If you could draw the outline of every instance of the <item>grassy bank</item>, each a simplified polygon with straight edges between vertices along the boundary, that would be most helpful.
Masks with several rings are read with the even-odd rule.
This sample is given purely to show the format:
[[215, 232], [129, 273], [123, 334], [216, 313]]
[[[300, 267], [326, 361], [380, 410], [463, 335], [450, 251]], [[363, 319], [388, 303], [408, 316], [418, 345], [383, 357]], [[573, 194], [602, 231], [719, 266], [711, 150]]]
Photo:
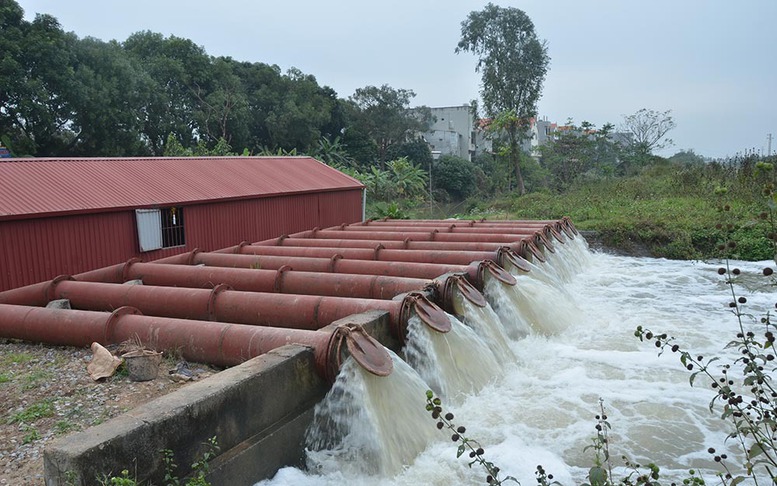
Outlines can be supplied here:
[[736, 247], [727, 249], [732, 258], [748, 260], [767, 260], [775, 257], [774, 236], [775, 215], [772, 184], [771, 193], [767, 193], [772, 175], [757, 177], [715, 177], [700, 169], [665, 166], [652, 168], [637, 176], [581, 182], [563, 193], [533, 192], [521, 197], [510, 195], [488, 201], [472, 201], [460, 217], [485, 217], [491, 219], [555, 219], [568, 215], [579, 229], [596, 231], [605, 245], [627, 251], [637, 248], [646, 248], [652, 256], [676, 259], [703, 259], [721, 255], [720, 245], [736, 240]]

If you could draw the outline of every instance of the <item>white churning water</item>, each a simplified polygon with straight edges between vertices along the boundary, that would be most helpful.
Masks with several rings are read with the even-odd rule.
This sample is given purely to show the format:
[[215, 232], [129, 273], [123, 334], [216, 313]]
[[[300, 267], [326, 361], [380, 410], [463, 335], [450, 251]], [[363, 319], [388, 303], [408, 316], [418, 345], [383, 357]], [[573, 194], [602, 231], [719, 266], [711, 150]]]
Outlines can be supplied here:
[[[468, 468], [466, 457], [456, 459], [456, 447], [425, 410], [425, 389], [433, 388], [444, 396], [443, 408], [455, 414], [454, 423], [468, 427], [465, 435], [482, 443], [486, 458], [526, 485], [535, 484], [534, 470], [540, 464], [563, 484], [580, 484], [593, 461], [592, 451], [583, 451], [594, 436], [600, 396], [612, 426], [610, 451], [617, 465], [622, 454], [643, 464], [652, 461], [659, 465], [665, 478], [680, 477], [690, 468], [702, 470], [711, 481], [716, 467], [706, 449], [711, 446], [734, 457], [724, 444], [726, 426], [707, 408], [713, 393], [702, 381], [692, 388], [676, 354], [669, 352], [659, 357], [652, 343], [640, 343], [633, 334], [637, 325], [673, 335], [684, 348], [705, 356], [725, 356], [722, 346], [739, 332], [727, 304], [732, 298], [713, 264], [591, 254], [580, 236], [562, 245], [536, 273], [516, 274], [520, 291], [512, 292], [491, 282], [486, 292], [493, 307], [478, 312], [460, 301], [464, 323], [455, 321], [453, 335], [442, 338], [411, 322], [413, 346], [407, 358], [417, 371], [395, 356], [395, 372], [388, 378], [374, 377], [348, 361], [328, 397], [316, 407], [316, 422], [309, 432], [309, 472], [287, 467], [262, 485], [416, 485], [485, 484], [485, 472], [478, 467]], [[759, 316], [774, 305], [774, 292], [751, 278], [740, 292], [748, 298], [747, 310]], [[763, 263], [731, 262], [746, 274], [758, 274]], [[511, 317], [523, 321], [518, 325], [505, 321]], [[485, 324], [474, 321], [483, 318], [491, 321]]]

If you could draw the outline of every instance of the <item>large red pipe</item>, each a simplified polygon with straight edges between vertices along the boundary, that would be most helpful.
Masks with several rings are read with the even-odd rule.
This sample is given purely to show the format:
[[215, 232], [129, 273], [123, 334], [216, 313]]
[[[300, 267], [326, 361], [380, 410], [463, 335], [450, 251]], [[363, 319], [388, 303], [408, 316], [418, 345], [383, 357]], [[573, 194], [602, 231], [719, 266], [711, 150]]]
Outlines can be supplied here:
[[509, 243], [518, 241], [523, 238], [512, 235], [496, 234], [474, 234], [441, 233], [436, 231], [414, 232], [369, 231], [358, 232], [357, 234], [348, 231], [338, 230], [311, 230], [311, 231], [294, 234], [289, 236], [295, 237], [325, 239], [356, 239], [382, 241], [401, 241], [405, 240], [416, 241], [461, 242], [486, 242]]
[[492, 260], [504, 267], [505, 260], [515, 260], [519, 261], [524, 259], [508, 247], [504, 246], [494, 251], [450, 251], [442, 250], [433, 252], [418, 250], [388, 249], [379, 244], [373, 246], [375, 248], [354, 248], [274, 246], [264, 246], [243, 244], [232, 248], [233, 253], [240, 254], [286, 256], [323, 258], [330, 258], [339, 255], [347, 259], [385, 261], [399, 261], [423, 263], [465, 265], [476, 261], [487, 260]]
[[176, 287], [158, 287], [146, 285], [125, 285], [96, 282], [81, 282], [73, 280], [62, 280], [52, 283], [49, 293], [55, 299], [68, 299], [72, 308], [84, 310], [109, 311], [125, 306], [135, 307], [144, 314], [165, 317], [226, 322], [241, 324], [315, 330], [319, 329], [347, 316], [373, 310], [388, 311], [393, 328], [399, 331], [406, 325], [410, 311], [417, 311], [416, 307], [423, 306], [426, 314], [433, 315], [428, 324], [443, 332], [450, 328], [450, 323], [442, 310], [420, 294], [410, 294], [402, 300], [351, 299], [343, 297], [246, 292], [234, 290], [225, 285], [219, 285], [211, 289], [196, 289]]
[[370, 220], [356, 224], [369, 225], [376, 227], [387, 226], [402, 226], [407, 225], [420, 226], [454, 225], [457, 227], [511, 227], [527, 229], [535, 229], [549, 225], [559, 231], [564, 231], [568, 236], [572, 237], [578, 233], [570, 218], [565, 216], [559, 220], [487, 220], [485, 219], [477, 220], [395, 220], [386, 218], [378, 220]]
[[[564, 240], [559, 232], [551, 225], [539, 226], [533, 229], [508, 227], [497, 228], [487, 227], [457, 227], [453, 225], [427, 226], [380, 226], [379, 228], [366, 226], [361, 223], [351, 225], [343, 225], [326, 229], [325, 231], [377, 232], [408, 233], [431, 233], [435, 239], [434, 233], [454, 233], [477, 234], [488, 236], [497, 235], [515, 237], [510, 241], [517, 241], [527, 238], [540, 238], [546, 246], [552, 246], [548, 238], [552, 237], [563, 244]], [[316, 233], [312, 233], [311, 237], [316, 238]]]
[[383, 376], [391, 373], [393, 364], [386, 350], [356, 325], [339, 326], [333, 329], [315, 331], [252, 326], [214, 322], [177, 319], [141, 315], [137, 309], [122, 307], [111, 313], [54, 309], [0, 304], [0, 337], [60, 345], [85, 347], [97, 342], [107, 345], [138, 339], [144, 344], [159, 351], [174, 350], [188, 360], [222, 366], [232, 366], [290, 343], [313, 347], [318, 373], [333, 382], [347, 349], [363, 367], [375, 374]]
[[[280, 246], [303, 247], [352, 248], [375, 248], [378, 244], [386, 249], [398, 249], [421, 250], [426, 252], [449, 251], [495, 251], [502, 247], [507, 247], [523, 257], [545, 261], [544, 255], [536, 243], [527, 238], [515, 243], [474, 242], [451, 242], [417, 241], [406, 240], [400, 241], [384, 241], [349, 239], [328, 239], [296, 238], [282, 236], [280, 237], [253, 243], [251, 246]], [[231, 247], [230, 251], [234, 251], [235, 247]], [[541, 242], [540, 246], [545, 247]]]
[[199, 289], [137, 285], [127, 285], [60, 280], [52, 283], [49, 293], [55, 299], [68, 299], [73, 308], [83, 310], [110, 311], [123, 306], [138, 308], [143, 314], [165, 317], [225, 322], [265, 326], [314, 330], [322, 328], [341, 318], [373, 310], [381, 310], [389, 313], [392, 330], [398, 338], [404, 339], [407, 322], [413, 312], [419, 315], [425, 323], [437, 331], [446, 332], [450, 330], [450, 321], [442, 310], [419, 293], [411, 293], [401, 300], [354, 299], [338, 297], [234, 291], [225, 285], [218, 285], [212, 289]]
[[447, 265], [407, 262], [355, 260], [342, 259], [338, 255], [332, 258], [315, 258], [260, 255], [242, 255], [214, 253], [194, 252], [190, 263], [225, 267], [278, 269], [287, 265], [297, 271], [398, 276], [408, 276], [414, 278], [434, 279], [444, 274], [453, 273], [465, 273], [472, 284], [478, 289], [482, 289], [486, 272], [508, 285], [515, 285], [515, 279], [507, 272], [493, 261], [487, 260], [472, 263], [468, 265]]
[[124, 268], [121, 282], [136, 279], [142, 280], [145, 285], [160, 286], [174, 286], [200, 288], [210, 288], [220, 283], [229, 285], [236, 290], [258, 292], [271, 292], [294, 294], [322, 295], [372, 299], [390, 299], [399, 294], [414, 291], [418, 291], [434, 286], [434, 281], [430, 279], [399, 277], [390, 277], [379, 275], [358, 275], [296, 271], [292, 271], [290, 267], [281, 267], [277, 270], [261, 269], [230, 268], [207, 266], [173, 265], [166, 264], [129, 262]]

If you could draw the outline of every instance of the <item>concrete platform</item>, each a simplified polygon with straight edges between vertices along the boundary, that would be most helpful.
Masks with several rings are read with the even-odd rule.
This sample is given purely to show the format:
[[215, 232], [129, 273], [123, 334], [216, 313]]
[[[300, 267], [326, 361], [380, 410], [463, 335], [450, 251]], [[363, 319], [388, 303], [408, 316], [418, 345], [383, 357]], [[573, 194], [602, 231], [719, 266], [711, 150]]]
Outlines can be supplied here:
[[[201, 458], [207, 450], [205, 443], [212, 437], [217, 437], [221, 453], [210, 464], [209, 481], [215, 486], [232, 486], [249, 485], [272, 476], [283, 466], [302, 466], [304, 458], [304, 434], [313, 417], [313, 406], [325, 396], [330, 386], [316, 371], [312, 349], [291, 344], [250, 360], [143, 405], [109, 421], [81, 432], [54, 441], [44, 452], [45, 486], [93, 485], [105, 475], [118, 475], [123, 468], [136, 473], [138, 481], [163, 484], [165, 470], [161, 450], [172, 450], [177, 465], [176, 476], [182, 479], [191, 473], [190, 465]], [[388, 313], [370, 312], [349, 317], [333, 324], [352, 323], [363, 325], [367, 331], [389, 348], [396, 349], [398, 344], [388, 332]]]

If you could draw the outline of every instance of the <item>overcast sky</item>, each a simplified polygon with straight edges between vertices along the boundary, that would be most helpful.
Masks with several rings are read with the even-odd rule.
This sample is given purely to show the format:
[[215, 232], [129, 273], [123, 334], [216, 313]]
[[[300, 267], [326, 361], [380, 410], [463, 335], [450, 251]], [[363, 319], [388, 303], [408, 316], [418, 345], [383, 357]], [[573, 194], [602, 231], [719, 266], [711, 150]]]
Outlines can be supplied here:
[[[540, 116], [562, 124], [570, 117], [577, 123], [586, 120], [600, 126], [608, 122], [619, 125], [624, 116], [643, 108], [671, 112], [678, 126], [670, 135], [676, 144], [663, 155], [689, 148], [704, 156], [721, 157], [752, 149], [767, 152], [767, 133], [777, 134], [777, 0], [592, 0], [525, 0], [521, 1], [495, 1], [496, 5], [521, 8], [533, 19], [539, 37], [547, 40], [551, 63], [539, 108]], [[453, 53], [460, 36], [460, 24], [471, 10], [479, 10], [488, 2], [471, 0], [334, 0], [327, 2], [312, 0], [220, 0], [18, 0], [30, 21], [37, 12], [55, 16], [65, 30], [105, 40], [124, 40], [132, 33], [145, 30], [191, 39], [212, 55], [299, 69], [336, 90], [340, 97], [349, 97], [356, 88], [372, 85], [411, 89], [417, 94], [413, 104], [433, 106], [461, 105], [478, 96], [479, 80], [473, 55]], [[777, 141], [772, 143], [772, 153], [777, 152]]]

